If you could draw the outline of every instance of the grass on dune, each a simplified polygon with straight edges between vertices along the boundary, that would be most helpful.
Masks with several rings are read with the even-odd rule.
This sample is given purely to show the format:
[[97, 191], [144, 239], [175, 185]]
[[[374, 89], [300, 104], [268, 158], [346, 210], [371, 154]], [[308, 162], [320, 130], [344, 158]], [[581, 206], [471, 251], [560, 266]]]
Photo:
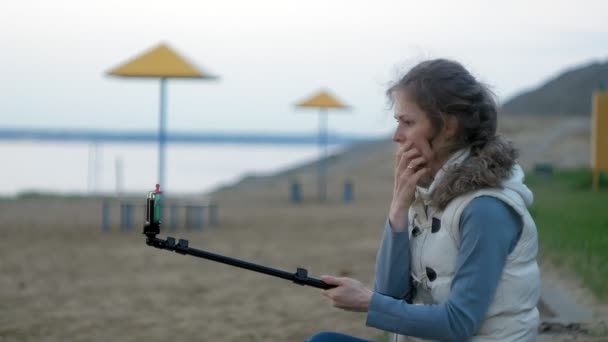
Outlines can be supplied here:
[[541, 258], [548, 258], [558, 266], [564, 266], [580, 276], [584, 284], [602, 301], [608, 300], [608, 179], [604, 173], [600, 179], [600, 186], [598, 191], [592, 191], [591, 186], [591, 170], [558, 170], [552, 176], [546, 177], [531, 175], [526, 182], [535, 194], [535, 200], [530, 212], [535, 220], [539, 234], [540, 254]]

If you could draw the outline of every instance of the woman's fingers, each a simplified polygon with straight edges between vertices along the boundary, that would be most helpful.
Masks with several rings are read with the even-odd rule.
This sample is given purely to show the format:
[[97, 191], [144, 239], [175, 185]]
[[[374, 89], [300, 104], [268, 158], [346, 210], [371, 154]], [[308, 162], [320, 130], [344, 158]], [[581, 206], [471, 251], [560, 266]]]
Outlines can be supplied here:
[[419, 178], [417, 176], [421, 170], [428, 169], [425, 165], [425, 160], [421, 157], [416, 159], [416, 161], [412, 160], [409, 168], [406, 168], [406, 172], [401, 173], [399, 181], [402, 185], [407, 184], [416, 184]]
[[398, 163], [398, 168], [399, 172], [401, 172], [407, 169], [407, 167], [412, 160], [416, 157], [421, 156], [419, 151], [415, 148], [413, 148], [403, 153], [403, 157], [401, 159], [399, 165]]
[[[332, 277], [334, 276], [321, 275], [320, 280], [326, 283], [326, 284], [338, 286], [338, 287], [344, 285], [344, 278]], [[325, 297], [332, 298], [336, 288], [331, 289], [323, 290], [321, 292]]]
[[406, 209], [413, 200], [415, 192], [416, 185], [418, 181], [427, 171], [423, 171], [427, 167], [427, 161], [423, 154], [410, 142], [405, 142], [399, 150], [400, 157], [395, 169], [395, 182], [394, 187], [393, 200], [390, 213], [393, 224], [400, 226], [400, 217], [406, 217]]
[[409, 163], [407, 167], [409, 169], [417, 170], [421, 165], [425, 163], [425, 161], [424, 157], [419, 157], [412, 159]]
[[421, 168], [414, 173], [410, 179], [410, 180], [414, 186], [418, 183], [419, 179], [428, 172], [429, 172], [429, 169], [427, 168]]
[[331, 276], [323, 275], [320, 278], [320, 280], [330, 285], [338, 285], [336, 286], [342, 285], [342, 281], [340, 278]]
[[428, 158], [432, 155], [432, 151], [431, 144], [430, 140], [424, 140], [423, 142], [418, 145], [420, 146], [418, 146], [421, 152], [422, 156], [424, 156]]
[[[399, 181], [398, 193], [399, 191], [400, 197], [407, 198], [411, 198], [414, 196], [415, 188], [420, 178], [430, 170], [426, 167], [416, 166], [408, 170], [409, 172], [401, 174]], [[417, 162], [421, 164], [425, 161], [424, 160]]]
[[426, 162], [424, 158], [417, 151], [413, 151], [403, 158], [398, 170], [396, 170], [396, 176], [400, 179], [406, 179], [412, 175], [416, 170]]
[[396, 154], [395, 163], [396, 167], [400, 163], [404, 153], [409, 150], [412, 146], [412, 142], [409, 141], [400, 146]]
[[[400, 193], [399, 197], [405, 196], [404, 198], [397, 201], [404, 202], [404, 199], [413, 196], [413, 190], [408, 179], [426, 162], [424, 158], [416, 148], [414, 147], [402, 153], [400, 161], [395, 170], [395, 185], [394, 190], [396, 195]], [[406, 194], [401, 192], [405, 190]], [[404, 189], [405, 185], [407, 189]]]
[[326, 279], [326, 280], [339, 282], [340, 286], [336, 288], [322, 291], [322, 294], [326, 297], [331, 300], [333, 306], [350, 311], [367, 311], [372, 294], [372, 292], [363, 285], [360, 281], [350, 278], [339, 278], [331, 277], [327, 278], [321, 277], [322, 280]]

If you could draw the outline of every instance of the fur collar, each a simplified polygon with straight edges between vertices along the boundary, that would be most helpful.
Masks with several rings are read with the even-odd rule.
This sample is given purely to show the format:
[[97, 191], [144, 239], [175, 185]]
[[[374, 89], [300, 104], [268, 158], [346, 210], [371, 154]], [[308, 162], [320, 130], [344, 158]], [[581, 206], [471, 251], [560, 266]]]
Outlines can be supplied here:
[[517, 152], [510, 142], [497, 135], [493, 140], [489, 141], [482, 149], [465, 148], [454, 152], [448, 160], [437, 173], [429, 188], [417, 187], [416, 196], [422, 199], [424, 203], [435, 206], [443, 210], [452, 199], [469, 192], [487, 188], [502, 188], [501, 183], [511, 177], [513, 168], [516, 164]]

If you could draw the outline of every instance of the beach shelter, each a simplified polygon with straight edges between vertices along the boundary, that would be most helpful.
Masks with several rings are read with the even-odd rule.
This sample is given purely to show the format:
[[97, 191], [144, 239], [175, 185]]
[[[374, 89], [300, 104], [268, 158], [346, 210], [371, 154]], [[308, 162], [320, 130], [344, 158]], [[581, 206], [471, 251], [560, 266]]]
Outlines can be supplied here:
[[297, 103], [295, 107], [302, 108], [315, 108], [319, 110], [319, 122], [318, 141], [320, 149], [320, 157], [317, 164], [318, 198], [321, 201], [326, 200], [326, 183], [328, 164], [327, 166], [328, 148], [328, 109], [337, 109], [342, 110], [350, 108], [340, 101], [328, 90], [322, 89], [311, 96]]
[[165, 154], [167, 113], [166, 112], [167, 101], [166, 100], [166, 83], [169, 78], [192, 79], [200, 79], [204, 80], [217, 79], [217, 77], [207, 73], [196, 66], [165, 44], [161, 44], [149, 50], [108, 71], [106, 75], [133, 78], [155, 78], [160, 80], [160, 97], [159, 120], [158, 143], [158, 182], [165, 190], [167, 189], [165, 177]]

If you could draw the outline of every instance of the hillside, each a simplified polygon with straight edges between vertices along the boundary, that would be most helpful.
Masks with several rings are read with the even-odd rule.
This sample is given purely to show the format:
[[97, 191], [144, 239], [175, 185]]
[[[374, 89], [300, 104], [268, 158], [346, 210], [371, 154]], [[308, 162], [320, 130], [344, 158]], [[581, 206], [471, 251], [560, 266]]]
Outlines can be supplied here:
[[586, 116], [591, 114], [591, 96], [593, 91], [601, 87], [608, 85], [608, 60], [599, 62], [595, 62], [581, 66], [574, 67], [553, 77], [539, 87], [535, 89], [525, 91], [505, 102], [500, 110], [504, 113], [511, 114], [556, 115], [577, 115]]

